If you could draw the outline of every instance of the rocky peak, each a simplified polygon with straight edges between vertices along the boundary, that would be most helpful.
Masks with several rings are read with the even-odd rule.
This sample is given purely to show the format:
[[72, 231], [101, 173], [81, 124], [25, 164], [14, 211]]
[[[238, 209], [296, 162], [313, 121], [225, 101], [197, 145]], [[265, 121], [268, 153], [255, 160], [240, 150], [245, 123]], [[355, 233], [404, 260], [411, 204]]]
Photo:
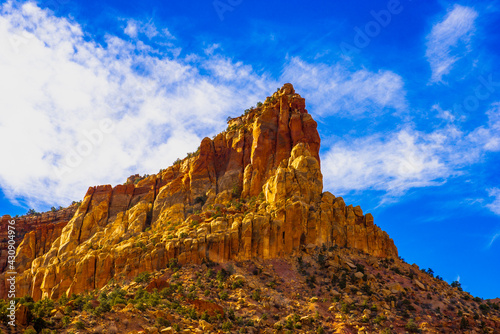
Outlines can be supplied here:
[[173, 260], [181, 264], [199, 264], [205, 261], [223, 262], [280, 258], [299, 253], [304, 249], [326, 246], [336, 246], [353, 248], [378, 257], [397, 257], [397, 250], [389, 236], [374, 224], [371, 214], [364, 215], [360, 207], [346, 206], [342, 198], [323, 191], [319, 154], [320, 140], [316, 123], [305, 108], [305, 100], [297, 94], [291, 84], [286, 84], [262, 103], [246, 111], [242, 116], [228, 120], [228, 129], [213, 138], [204, 138], [198, 150], [156, 174], [140, 178], [133, 176], [124, 185], [91, 187], [72, 218], [41, 252], [33, 249], [39, 240], [24, 240], [18, 248], [20, 274], [16, 282], [19, 295], [29, 294], [36, 300], [44, 297], [57, 298], [64, 293], [71, 294], [103, 287], [114, 277], [134, 277], [140, 272], [160, 270]]

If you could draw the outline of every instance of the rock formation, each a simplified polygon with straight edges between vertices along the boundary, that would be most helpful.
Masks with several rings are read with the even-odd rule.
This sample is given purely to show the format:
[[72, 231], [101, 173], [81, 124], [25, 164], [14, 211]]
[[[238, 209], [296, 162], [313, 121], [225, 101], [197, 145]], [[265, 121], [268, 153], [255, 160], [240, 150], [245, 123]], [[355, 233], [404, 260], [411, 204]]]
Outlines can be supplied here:
[[69, 221], [73, 216], [77, 209], [77, 203], [62, 209], [39, 214], [28, 215], [19, 217], [12, 217], [8, 215], [0, 217], [0, 247], [1, 251], [0, 260], [0, 272], [4, 271], [7, 264], [8, 234], [8, 230], [7, 226], [9, 221], [15, 220], [15, 246], [19, 245], [24, 238], [24, 244], [29, 244], [30, 246], [23, 245], [24, 254], [18, 254], [18, 259], [26, 255], [28, 260], [22, 260], [22, 262], [31, 261], [36, 257], [42, 255], [50, 248], [52, 243], [60, 234], [62, 229]]
[[[17, 296], [30, 295], [36, 300], [44, 297], [59, 298], [63, 293], [70, 294], [100, 288], [113, 278], [135, 277], [138, 273], [165, 268], [172, 259], [182, 264], [190, 263], [240, 261], [256, 258], [266, 259], [283, 257], [296, 253], [303, 248], [334, 245], [358, 249], [372, 255], [382, 257], [397, 257], [397, 250], [389, 236], [374, 224], [372, 214], [363, 214], [361, 207], [346, 206], [343, 199], [323, 190], [319, 155], [320, 141], [316, 123], [305, 108], [305, 100], [296, 93], [291, 84], [286, 84], [261, 105], [250, 110], [240, 117], [229, 120], [227, 130], [212, 138], [203, 139], [197, 152], [155, 175], [114, 187], [110, 185], [91, 187], [69, 223], [57, 225], [50, 232], [34, 231], [27, 234], [17, 250], [18, 259]], [[6, 289], [0, 286], [0, 293]]]

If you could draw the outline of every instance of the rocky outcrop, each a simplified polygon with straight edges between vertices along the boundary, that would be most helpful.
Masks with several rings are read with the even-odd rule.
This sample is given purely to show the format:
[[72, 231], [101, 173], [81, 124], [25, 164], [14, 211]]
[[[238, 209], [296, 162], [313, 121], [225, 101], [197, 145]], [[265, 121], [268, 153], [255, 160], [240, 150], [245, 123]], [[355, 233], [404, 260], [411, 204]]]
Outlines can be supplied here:
[[[17, 248], [15, 264], [16, 266], [16, 271], [21, 272], [30, 268], [31, 264], [34, 259], [43, 255], [50, 249], [52, 244], [60, 235], [63, 228], [72, 218], [78, 207], [78, 203], [74, 203], [69, 207], [39, 214], [28, 215], [19, 217], [12, 217], [8, 215], [2, 216], [0, 220], [0, 247], [1, 251], [0, 258], [0, 274], [7, 270], [8, 250], [8, 229], [9, 221], [15, 220], [15, 235], [14, 241]], [[7, 292], [5, 281], [5, 274], [0, 281], [0, 296], [5, 296]]]
[[383, 257], [397, 257], [397, 250], [389, 236], [373, 224], [373, 217], [369, 214], [364, 215], [360, 207], [346, 206], [343, 200], [327, 192], [323, 193], [319, 154], [320, 141], [315, 122], [305, 108], [305, 100], [296, 93], [291, 84], [287, 84], [267, 99], [264, 104], [228, 122], [228, 129], [212, 139], [204, 138], [197, 152], [157, 174], [114, 187], [108, 186], [91, 187], [70, 222], [46, 240], [52, 240], [50, 246], [36, 247], [37, 234], [27, 236], [18, 248], [19, 264], [17, 283], [18, 296], [29, 294], [36, 300], [44, 297], [57, 298], [64, 293], [70, 294], [103, 287], [111, 278], [133, 277], [142, 272], [162, 269], [173, 259], [182, 264], [191, 263], [237, 261], [259, 258], [265, 259], [288, 256], [303, 249], [325, 245], [356, 248], [370, 254]]
[[[43, 255], [50, 247], [53, 241], [59, 236], [62, 229], [69, 221], [77, 210], [78, 204], [74, 203], [69, 207], [39, 214], [28, 215], [19, 217], [12, 217], [6, 214], [0, 218], [0, 247], [1, 251], [0, 262], [0, 273], [5, 270], [7, 258], [8, 240], [8, 229], [9, 221], [15, 220], [15, 228], [14, 240], [17, 247], [23, 240], [24, 244], [22, 248], [25, 254], [20, 254], [16, 260], [18, 264], [20, 259], [24, 263], [20, 268], [24, 270], [26, 262], [30, 262], [36, 257]], [[28, 260], [21, 259], [25, 255]]]

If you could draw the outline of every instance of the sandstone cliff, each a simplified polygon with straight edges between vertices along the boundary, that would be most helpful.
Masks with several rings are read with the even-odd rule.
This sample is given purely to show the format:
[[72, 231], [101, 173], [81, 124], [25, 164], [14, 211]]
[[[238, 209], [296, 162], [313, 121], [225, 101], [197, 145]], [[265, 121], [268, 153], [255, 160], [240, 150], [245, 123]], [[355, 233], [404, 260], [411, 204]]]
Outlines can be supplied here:
[[[63, 228], [73, 216], [77, 209], [77, 204], [74, 204], [69, 207], [54, 211], [33, 215], [29, 215], [18, 217], [12, 217], [8, 215], [0, 217], [0, 247], [1, 251], [0, 258], [0, 272], [4, 271], [7, 264], [8, 234], [8, 230], [7, 225], [10, 220], [15, 220], [15, 245], [18, 246], [25, 238], [23, 247], [24, 253], [18, 256], [28, 256], [32, 261], [35, 257], [43, 255], [51, 246], [52, 242], [59, 236]], [[22, 260], [24, 263], [26, 260]]]
[[133, 277], [142, 272], [163, 269], [174, 259], [182, 264], [189, 263], [240, 261], [256, 258], [268, 259], [287, 256], [305, 248], [325, 245], [355, 248], [378, 257], [397, 257], [397, 250], [389, 236], [374, 224], [372, 214], [364, 215], [360, 207], [347, 206], [342, 199], [327, 192], [323, 193], [319, 154], [320, 142], [317, 125], [305, 108], [305, 100], [296, 93], [291, 84], [286, 84], [261, 105], [228, 122], [228, 129], [212, 139], [204, 138], [197, 152], [159, 173], [136, 182], [112, 187], [108, 185], [90, 188], [71, 220], [59, 232], [56, 228], [49, 239], [42, 233], [29, 233], [18, 248], [17, 296], [30, 295], [36, 300], [44, 297], [57, 298], [64, 293], [70, 294], [103, 287], [112, 278]]

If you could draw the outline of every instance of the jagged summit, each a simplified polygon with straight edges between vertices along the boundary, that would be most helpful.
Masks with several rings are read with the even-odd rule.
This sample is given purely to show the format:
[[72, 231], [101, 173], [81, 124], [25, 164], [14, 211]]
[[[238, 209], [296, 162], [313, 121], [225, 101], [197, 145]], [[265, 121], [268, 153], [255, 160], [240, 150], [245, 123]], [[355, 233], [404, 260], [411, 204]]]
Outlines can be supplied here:
[[[229, 121], [227, 130], [210, 139], [204, 137], [197, 152], [154, 175], [113, 188], [109, 185], [91, 187], [72, 218], [61, 231], [44, 235], [43, 243], [33, 231], [27, 234], [17, 250], [18, 272], [17, 291], [20, 296], [30, 295], [36, 300], [45, 297], [53, 298], [103, 287], [113, 278], [135, 277], [138, 273], [163, 269], [173, 258], [181, 264], [197, 264], [207, 261], [220, 262], [278, 258], [298, 253], [301, 249], [335, 245], [357, 249], [371, 255], [382, 257], [397, 257], [397, 250], [389, 236], [374, 224], [372, 214], [364, 214], [360, 207], [346, 206], [343, 199], [323, 190], [319, 156], [320, 140], [316, 123], [305, 108], [305, 100], [297, 94], [291, 84], [286, 84], [262, 104]], [[5, 296], [5, 285], [1, 291]]]

